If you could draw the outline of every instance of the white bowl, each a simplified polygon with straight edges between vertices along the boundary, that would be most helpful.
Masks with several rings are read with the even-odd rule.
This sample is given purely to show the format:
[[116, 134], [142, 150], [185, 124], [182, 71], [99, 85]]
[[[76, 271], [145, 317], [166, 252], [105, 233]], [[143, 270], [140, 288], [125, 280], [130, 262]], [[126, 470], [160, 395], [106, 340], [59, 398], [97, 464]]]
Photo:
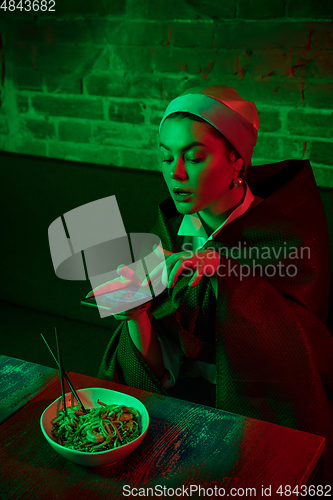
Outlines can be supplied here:
[[[111, 450], [92, 453], [73, 450], [62, 446], [53, 440], [51, 432], [52, 428], [52, 420], [59, 415], [59, 411], [63, 408], [61, 396], [46, 408], [41, 416], [40, 423], [42, 432], [48, 442], [54, 450], [67, 459], [85, 466], [99, 466], [112, 464], [124, 458], [134, 451], [143, 440], [148, 430], [149, 424], [149, 415], [145, 406], [137, 399], [131, 396], [112, 390], [101, 388], [85, 388], [77, 391], [82, 402], [86, 409], [93, 408], [101, 406], [96, 402], [99, 400], [107, 405], [114, 404], [132, 407], [138, 410], [141, 418], [139, 423], [141, 432], [139, 437], [131, 442], [117, 448]], [[65, 397], [67, 407], [78, 404], [77, 400], [71, 393], [67, 393]]]

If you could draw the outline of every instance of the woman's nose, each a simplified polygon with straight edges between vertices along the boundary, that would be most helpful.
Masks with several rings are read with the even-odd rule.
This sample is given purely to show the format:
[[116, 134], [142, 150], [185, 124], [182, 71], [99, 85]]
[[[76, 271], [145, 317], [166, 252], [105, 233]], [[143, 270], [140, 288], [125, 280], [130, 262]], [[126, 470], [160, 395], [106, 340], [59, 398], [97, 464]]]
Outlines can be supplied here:
[[179, 158], [174, 169], [172, 170], [171, 171], [171, 177], [175, 179], [181, 180], [185, 180], [187, 177], [187, 175], [184, 162], [182, 159], [183, 158]]

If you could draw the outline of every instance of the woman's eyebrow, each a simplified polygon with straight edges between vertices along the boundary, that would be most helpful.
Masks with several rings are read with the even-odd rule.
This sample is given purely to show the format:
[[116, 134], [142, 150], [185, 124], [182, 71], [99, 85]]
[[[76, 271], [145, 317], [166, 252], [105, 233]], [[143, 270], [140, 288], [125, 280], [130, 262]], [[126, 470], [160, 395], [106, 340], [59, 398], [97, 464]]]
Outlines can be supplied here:
[[[185, 151], [189, 149], [194, 146], [202, 146], [206, 147], [206, 145], [200, 142], [196, 141], [193, 142], [183, 148], [182, 150]], [[160, 141], [159, 147], [162, 147], [170, 151], [170, 149], [165, 145], [163, 145]]]

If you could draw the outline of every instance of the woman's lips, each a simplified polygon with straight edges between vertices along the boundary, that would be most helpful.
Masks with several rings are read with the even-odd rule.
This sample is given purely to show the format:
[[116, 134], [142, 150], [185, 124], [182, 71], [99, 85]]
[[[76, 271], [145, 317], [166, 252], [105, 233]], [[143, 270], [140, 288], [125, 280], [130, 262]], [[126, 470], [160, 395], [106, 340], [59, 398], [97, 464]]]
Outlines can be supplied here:
[[190, 201], [194, 193], [184, 190], [180, 188], [174, 188], [173, 191], [173, 195], [176, 201], [184, 202], [189, 201]]

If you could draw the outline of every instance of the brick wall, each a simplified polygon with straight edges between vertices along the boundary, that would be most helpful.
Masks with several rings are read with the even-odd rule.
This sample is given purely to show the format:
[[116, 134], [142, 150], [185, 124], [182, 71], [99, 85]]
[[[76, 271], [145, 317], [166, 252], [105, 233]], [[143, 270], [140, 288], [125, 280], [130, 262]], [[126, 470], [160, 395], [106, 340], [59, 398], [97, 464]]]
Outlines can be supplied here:
[[333, 147], [331, 138], [333, 129], [333, 31], [332, 27], [333, 3], [321, 0], [226, 0], [55, 0], [55, 12], [43, 11], [20, 12], [0, 9], [0, 49], [2, 65], [0, 69], [0, 150], [140, 169], [161, 170], [157, 152], [158, 124], [169, 101], [187, 88], [198, 85], [224, 83], [235, 87], [243, 97], [256, 103], [261, 121], [258, 142], [254, 150], [253, 164], [268, 163], [290, 158], [310, 158], [318, 185], [333, 186]]

